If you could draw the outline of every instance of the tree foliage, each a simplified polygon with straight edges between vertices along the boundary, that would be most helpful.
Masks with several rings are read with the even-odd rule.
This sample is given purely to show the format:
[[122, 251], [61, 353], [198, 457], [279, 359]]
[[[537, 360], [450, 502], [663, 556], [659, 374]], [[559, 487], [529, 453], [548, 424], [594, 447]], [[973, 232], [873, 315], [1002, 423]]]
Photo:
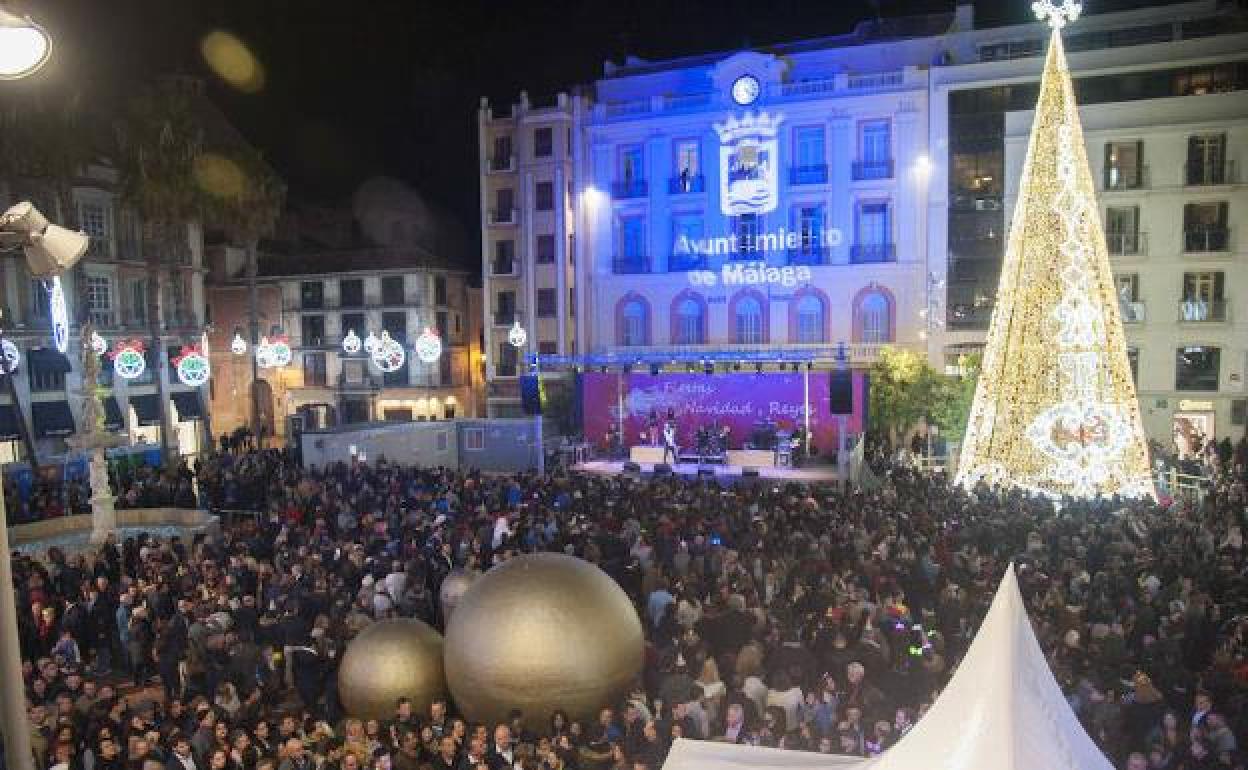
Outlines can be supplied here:
[[870, 369], [869, 412], [872, 432], [879, 438], [886, 438], [895, 445], [922, 421], [937, 426], [947, 438], [958, 440], [964, 432], [978, 373], [978, 356], [964, 356], [960, 361], [961, 375], [951, 376], [935, 370], [922, 354], [906, 349], [887, 346], [881, 349], [879, 357]]

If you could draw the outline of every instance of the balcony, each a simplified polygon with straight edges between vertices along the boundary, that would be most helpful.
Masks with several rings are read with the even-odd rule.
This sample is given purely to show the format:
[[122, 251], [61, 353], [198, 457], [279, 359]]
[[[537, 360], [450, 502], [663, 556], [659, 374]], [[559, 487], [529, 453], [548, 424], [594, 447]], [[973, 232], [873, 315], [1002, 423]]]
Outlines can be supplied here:
[[507, 155], [503, 156], [494, 156], [490, 158], [489, 165], [489, 171], [494, 172], [509, 172], [515, 170], [515, 159], [514, 155]]
[[617, 275], [628, 274], [647, 274], [651, 272], [650, 260], [644, 256], [616, 256], [612, 262], [612, 272]]
[[648, 188], [647, 181], [643, 179], [628, 180], [612, 182], [610, 187], [612, 197], [616, 199], [632, 199], [644, 197], [648, 194]]
[[673, 177], [669, 179], [669, 194], [701, 193], [705, 191], [705, 179], [703, 175], [699, 174], [697, 175], [685, 175]]
[[826, 184], [828, 180], [828, 164], [813, 164], [815, 165], [793, 166], [789, 170], [789, 185], [797, 185]]
[[495, 326], [510, 327], [516, 322], [520, 315], [519, 310], [496, 310], [493, 315]]
[[172, 329], [181, 329], [197, 331], [201, 331], [201, 325], [197, 315], [193, 313], [184, 311], [174, 311], [165, 314], [165, 323], [164, 325], [167, 330]]
[[1237, 183], [1236, 169], [1233, 161], [1211, 162], [1200, 160], [1198, 161], [1189, 161], [1186, 165], [1185, 183], [1189, 186], [1206, 186], [1232, 184]]
[[338, 374], [336, 384], [339, 389], [349, 391], [370, 391], [379, 389], [380, 385], [376, 377], [371, 374], [366, 373], [358, 376], [348, 376], [346, 372]]
[[894, 163], [892, 159], [884, 160], [854, 161], [852, 168], [853, 179], [858, 181], [888, 179], [892, 178], [894, 174]]
[[491, 270], [491, 275], [502, 276], [509, 276], [516, 275], [516, 263], [515, 259], [511, 257], [505, 258], [496, 258], [492, 261]]
[[707, 268], [708, 262], [705, 255], [697, 254], [682, 254], [680, 255], [670, 255], [668, 262], [667, 272], [685, 272], [695, 270], [703, 270]]
[[814, 266], [830, 264], [830, 253], [826, 247], [812, 245], [797, 249], [786, 251], [786, 264], [790, 266]]
[[1224, 252], [1229, 250], [1229, 228], [1217, 226], [1187, 226], [1184, 232], [1184, 251], [1189, 253], [1212, 252]]
[[490, 218], [491, 224], [500, 225], [515, 225], [518, 219], [518, 210], [513, 208], [492, 209]]
[[1123, 191], [1143, 189], [1148, 188], [1148, 166], [1132, 167], [1119, 167], [1109, 166], [1104, 169], [1103, 181], [1103, 191]]
[[1120, 313], [1123, 324], [1135, 324], [1144, 323], [1147, 317], [1146, 312], [1146, 306], [1144, 302], [1136, 300], [1134, 301], [1120, 301]]
[[862, 243], [851, 246], [850, 260], [852, 264], [887, 263], [896, 261], [895, 244], [891, 243]]
[[1147, 254], [1147, 234], [1139, 232], [1106, 232], [1106, 241], [1109, 254], [1113, 256], [1141, 256]]
[[1222, 299], [1189, 299], [1178, 302], [1178, 321], [1185, 323], [1218, 323], [1227, 321], [1229, 317], [1229, 301]]

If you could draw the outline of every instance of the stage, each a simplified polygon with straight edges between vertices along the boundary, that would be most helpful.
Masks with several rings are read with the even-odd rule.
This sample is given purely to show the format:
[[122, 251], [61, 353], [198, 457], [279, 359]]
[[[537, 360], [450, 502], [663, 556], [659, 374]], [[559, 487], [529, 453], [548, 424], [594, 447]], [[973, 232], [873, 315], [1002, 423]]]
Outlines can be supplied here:
[[[838, 467], [834, 465], [819, 465], [800, 468], [767, 466], [757, 467], [758, 479], [782, 482], [811, 483], [837, 483], [839, 479]], [[732, 482], [755, 477], [744, 477], [743, 471], [746, 466], [725, 464], [676, 463], [671, 465], [673, 474], [685, 477], [697, 477], [699, 470], [712, 475], [717, 481]], [[570, 469], [576, 472], [600, 475], [621, 475], [627, 472], [623, 461], [592, 460], [575, 465]], [[642, 475], [653, 475], [655, 463], [637, 463]]]

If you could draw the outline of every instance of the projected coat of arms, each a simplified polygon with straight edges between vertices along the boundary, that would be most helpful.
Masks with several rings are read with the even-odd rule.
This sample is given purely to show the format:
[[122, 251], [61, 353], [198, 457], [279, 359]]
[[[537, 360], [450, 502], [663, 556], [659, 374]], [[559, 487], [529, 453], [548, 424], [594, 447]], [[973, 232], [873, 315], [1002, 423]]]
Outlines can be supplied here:
[[762, 214], [775, 210], [778, 205], [778, 167], [779, 161], [777, 130], [784, 117], [761, 112], [745, 114], [741, 119], [730, 117], [725, 123], [716, 123], [714, 127], [720, 138], [720, 195], [721, 209], [724, 215]]

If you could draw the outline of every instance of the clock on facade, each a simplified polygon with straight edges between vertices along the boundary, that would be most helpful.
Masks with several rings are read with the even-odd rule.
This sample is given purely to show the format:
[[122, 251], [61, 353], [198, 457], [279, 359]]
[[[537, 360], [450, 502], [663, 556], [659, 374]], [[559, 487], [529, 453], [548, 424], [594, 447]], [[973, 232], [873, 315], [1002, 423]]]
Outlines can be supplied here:
[[744, 106], [751, 104], [757, 99], [761, 91], [761, 85], [757, 78], [749, 74], [738, 77], [732, 84], [731, 93], [733, 100], [738, 104]]

